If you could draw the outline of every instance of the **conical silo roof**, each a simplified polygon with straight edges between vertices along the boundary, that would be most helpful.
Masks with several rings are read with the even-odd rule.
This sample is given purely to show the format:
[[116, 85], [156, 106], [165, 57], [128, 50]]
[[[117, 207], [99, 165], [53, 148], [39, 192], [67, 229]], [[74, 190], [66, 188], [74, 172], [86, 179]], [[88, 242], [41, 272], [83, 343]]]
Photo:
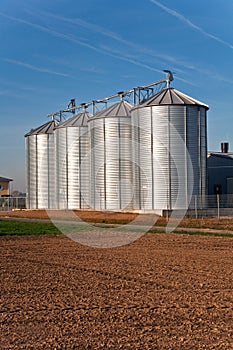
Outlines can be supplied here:
[[91, 119], [99, 118], [112, 117], [130, 117], [130, 112], [133, 106], [129, 103], [129, 102], [123, 100], [119, 101], [113, 105], [95, 114]]
[[87, 126], [87, 122], [92, 116], [92, 114], [86, 111], [82, 111], [84, 112], [81, 112], [68, 119], [59, 125], [57, 128], [68, 127], [78, 127]]
[[209, 110], [209, 107], [205, 104], [181, 92], [173, 88], [166, 88], [154, 95], [141, 104], [134, 108], [142, 107], [164, 105], [196, 105], [204, 107]]
[[31, 131], [26, 134], [25, 133], [25, 137], [27, 137], [33, 135], [48, 134], [52, 134], [54, 130], [55, 127], [58, 126], [59, 122], [55, 120], [52, 120], [36, 128], [31, 130]]

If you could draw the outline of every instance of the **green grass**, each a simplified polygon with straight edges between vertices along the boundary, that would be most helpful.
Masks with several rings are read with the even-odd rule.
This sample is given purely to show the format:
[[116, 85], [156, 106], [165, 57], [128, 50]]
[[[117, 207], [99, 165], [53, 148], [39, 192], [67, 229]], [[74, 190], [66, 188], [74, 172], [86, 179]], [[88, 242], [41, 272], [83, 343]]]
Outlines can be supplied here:
[[214, 232], [204, 232], [198, 231], [194, 232], [180, 231], [176, 231], [173, 233], [179, 234], [196, 235], [207, 236], [222, 237], [226, 237], [233, 238], [233, 235], [230, 233], [224, 233], [218, 232], [220, 233]]
[[[56, 226], [52, 223], [38, 222], [26, 222], [14, 220], [0, 220], [0, 236], [19, 235], [17, 236], [29, 235], [33, 235], [56, 234], [70, 234], [80, 232], [84, 230], [95, 230], [97, 226], [91, 225], [88, 228], [84, 225], [76, 223], [77, 224], [72, 224], [67, 223], [65, 224], [61, 223], [57, 223]], [[102, 224], [102, 227], [107, 228], [109, 227], [105, 227]]]
[[[37, 222], [27, 222], [12, 220], [0, 220], [0, 236], [17, 235], [19, 236], [24, 235], [33, 235], [56, 234], [61, 234], [61, 231], [66, 234], [67, 234], [79, 231], [86, 230], [87, 228], [85, 225], [61, 224], [57, 225], [62, 231], [58, 230], [58, 228], [51, 223]], [[178, 231], [180, 232], [175, 231], [174, 233], [179, 234], [195, 235], [216, 236], [222, 236], [229, 237], [233, 238], [233, 234], [223, 233], [203, 232], [199, 231], [191, 232], [186, 232], [184, 228], [184, 231]], [[158, 230], [153, 230], [153, 228], [148, 232], [153, 233], [165, 233]], [[95, 228], [95, 226], [88, 228], [90, 230]], [[107, 230], [109, 227], [102, 226]]]
[[53, 224], [49, 223], [31, 222], [27, 222], [0, 220], [0, 236], [13, 235], [31, 235], [56, 234], [60, 234], [60, 232]]

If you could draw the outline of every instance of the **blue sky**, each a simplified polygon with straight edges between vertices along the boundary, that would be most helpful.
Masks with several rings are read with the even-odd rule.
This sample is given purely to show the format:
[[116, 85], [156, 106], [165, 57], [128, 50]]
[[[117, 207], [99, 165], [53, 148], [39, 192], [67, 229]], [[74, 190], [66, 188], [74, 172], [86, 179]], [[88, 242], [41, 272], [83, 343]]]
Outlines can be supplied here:
[[195, 1], [153, 0], [134, 1], [130, 0], [52, 0], [1, 0], [0, 9], [0, 109], [1, 117], [0, 136], [1, 176], [14, 178], [13, 188], [25, 191], [25, 158], [24, 135], [29, 130], [42, 124], [48, 120], [47, 114], [65, 108], [71, 98], [76, 98], [77, 103], [86, 102], [113, 94], [117, 92], [153, 82], [164, 78], [163, 69], [170, 69], [176, 73], [173, 87], [209, 105], [208, 120], [208, 150], [219, 150], [220, 141], [229, 141], [233, 152], [233, 101], [232, 97], [233, 85], [233, 26], [232, 22], [233, 0], [225, 0], [224, 4], [218, 0]]

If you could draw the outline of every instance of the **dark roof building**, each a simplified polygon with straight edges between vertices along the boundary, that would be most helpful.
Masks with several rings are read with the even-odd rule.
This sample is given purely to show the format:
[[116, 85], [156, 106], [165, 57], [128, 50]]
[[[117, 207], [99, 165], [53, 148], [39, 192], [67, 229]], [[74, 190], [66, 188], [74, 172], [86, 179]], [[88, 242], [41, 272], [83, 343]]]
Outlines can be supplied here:
[[2, 177], [0, 175], [0, 182], [8, 182], [13, 181], [13, 179]]
[[225, 150], [222, 143], [222, 152], [209, 152], [207, 160], [208, 176], [208, 195], [221, 194], [233, 194], [233, 153], [228, 152], [228, 146]]
[[2, 177], [0, 175], [0, 196], [9, 196], [10, 192], [10, 188], [9, 183], [14, 180], [11, 180], [13, 179]]

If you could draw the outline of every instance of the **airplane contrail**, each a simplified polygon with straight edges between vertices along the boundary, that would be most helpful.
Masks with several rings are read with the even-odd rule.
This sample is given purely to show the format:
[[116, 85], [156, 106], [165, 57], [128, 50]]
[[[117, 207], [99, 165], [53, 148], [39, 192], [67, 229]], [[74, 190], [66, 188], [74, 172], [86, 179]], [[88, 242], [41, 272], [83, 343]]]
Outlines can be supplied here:
[[206, 31], [192, 22], [187, 18], [178, 12], [164, 5], [158, 1], [156, 0], [148, 0], [152, 3], [156, 5], [174, 17], [178, 18], [181, 21], [187, 25], [191, 28], [201, 33], [205, 36], [214, 40], [232, 49], [233, 49], [233, 45], [214, 35]]

